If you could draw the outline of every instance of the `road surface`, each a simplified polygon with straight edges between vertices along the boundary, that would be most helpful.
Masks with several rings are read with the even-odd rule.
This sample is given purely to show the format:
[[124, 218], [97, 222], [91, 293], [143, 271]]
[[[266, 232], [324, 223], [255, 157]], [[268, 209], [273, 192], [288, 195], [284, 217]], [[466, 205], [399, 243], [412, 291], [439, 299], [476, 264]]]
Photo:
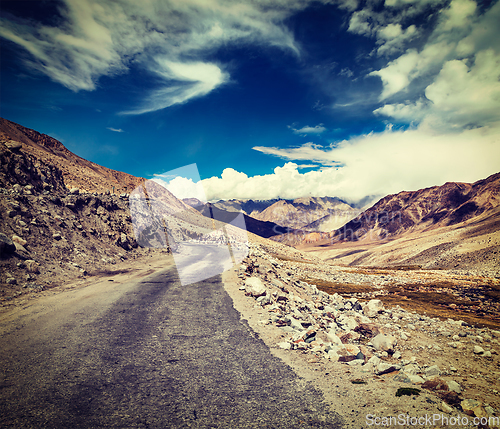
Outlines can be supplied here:
[[63, 292], [54, 296], [41, 298], [8, 321], [3, 318], [0, 327], [0, 427], [27, 428], [342, 428], [341, 417], [323, 407], [320, 393], [302, 380], [288, 367], [272, 355], [266, 346], [239, 316], [221, 282], [220, 276], [182, 287], [175, 268], [171, 266], [158, 273], [142, 279], [122, 284], [113, 283]]

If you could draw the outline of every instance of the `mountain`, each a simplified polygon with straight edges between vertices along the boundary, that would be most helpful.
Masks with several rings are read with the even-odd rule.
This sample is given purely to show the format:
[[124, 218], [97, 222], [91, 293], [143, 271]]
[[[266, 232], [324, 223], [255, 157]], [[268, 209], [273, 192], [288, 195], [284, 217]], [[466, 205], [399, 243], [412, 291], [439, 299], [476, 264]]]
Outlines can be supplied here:
[[485, 179], [472, 184], [451, 182], [442, 185], [411, 192], [402, 192], [384, 197], [373, 206], [337, 230], [330, 236], [334, 239], [341, 241], [345, 240], [350, 241], [360, 240], [369, 236], [378, 239], [391, 238], [402, 234], [410, 230], [427, 230], [457, 224], [499, 207], [500, 203], [500, 172]]
[[[153, 181], [148, 181], [89, 162], [74, 154], [53, 138], [0, 118], [0, 302], [28, 292], [43, 290], [74, 279], [82, 279], [88, 274], [100, 275], [114, 271], [112, 266], [121, 262], [150, 254], [150, 248], [159, 249], [161, 253], [169, 253], [179, 241], [195, 240], [213, 242], [221, 236], [213, 228], [222, 229], [222, 223], [208, 219]], [[245, 235], [234, 227], [226, 226], [224, 234], [232, 239]], [[164, 239], [167, 227], [170, 234], [169, 243]], [[141, 245], [149, 248], [141, 249]]]
[[[287, 228], [272, 222], [258, 220], [244, 213], [242, 214], [245, 220], [246, 230], [259, 236], [265, 238], [270, 238], [276, 241], [281, 241], [280, 237], [286, 234], [291, 234], [295, 235], [302, 234], [302, 231]], [[207, 218], [212, 218], [227, 223], [231, 222], [240, 212], [219, 209], [215, 204], [204, 204], [202, 205], [195, 205], [196, 209]]]
[[304, 250], [314, 252], [316, 255], [339, 264], [378, 266], [399, 265], [420, 266], [425, 268], [462, 269], [486, 270], [499, 273], [498, 261], [500, 249], [500, 172], [482, 180], [472, 183], [450, 183], [410, 192], [406, 191], [384, 197], [373, 206], [338, 229], [326, 235], [319, 236], [316, 240], [303, 241], [295, 247]]
[[240, 199], [233, 199], [229, 200], [221, 200], [212, 203], [212, 206], [225, 211], [242, 212], [254, 218], [260, 213], [268, 207], [277, 202], [281, 200], [277, 199], [265, 200], [257, 200], [257, 201], [249, 199], [250, 200]]
[[129, 193], [145, 180], [128, 174], [107, 168], [86, 160], [71, 152], [59, 141], [51, 137], [2, 118], [0, 118], [0, 139], [4, 141], [12, 140], [22, 144], [22, 152], [36, 159], [61, 171], [65, 185], [68, 189], [78, 188], [85, 192], [95, 192], [104, 193], [108, 191], [116, 194]]
[[345, 202], [337, 198], [327, 197], [306, 197], [293, 200], [287, 200], [275, 199], [259, 201], [249, 200], [238, 200], [218, 201], [212, 204], [212, 206], [225, 211], [241, 211], [255, 219], [267, 222], [271, 222], [288, 228], [315, 231], [330, 231], [342, 225], [357, 215], [359, 211], [356, 207]]

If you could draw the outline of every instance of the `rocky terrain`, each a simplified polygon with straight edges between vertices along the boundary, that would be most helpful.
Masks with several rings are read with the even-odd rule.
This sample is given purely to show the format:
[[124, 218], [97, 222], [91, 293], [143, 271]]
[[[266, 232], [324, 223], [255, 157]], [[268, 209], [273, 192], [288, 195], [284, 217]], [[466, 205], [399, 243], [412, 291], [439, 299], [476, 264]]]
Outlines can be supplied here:
[[[410, 301], [406, 307], [382, 303], [384, 283], [407, 284], [417, 281], [430, 284], [437, 280], [436, 273], [426, 272], [389, 271], [384, 273], [371, 273], [325, 264], [278, 244], [260, 241], [251, 245], [249, 257], [232, 272], [225, 277], [236, 306], [276, 353], [321, 387], [325, 396], [338, 408], [340, 398], [344, 414], [353, 417], [351, 427], [369, 427], [367, 416], [397, 416], [402, 413], [411, 417], [438, 415], [445, 418], [482, 418], [474, 427], [499, 427], [500, 421], [492, 418], [500, 415], [500, 320], [489, 320], [488, 327], [479, 327], [463, 320], [460, 312], [445, 314], [415, 312]], [[328, 279], [330, 285], [358, 284], [358, 298], [348, 289], [327, 293], [321, 279]], [[457, 283], [479, 279], [458, 278], [455, 273], [441, 272], [440, 277]], [[457, 424], [422, 424], [417, 427], [453, 427]], [[303, 366], [314, 369], [304, 371]]]
[[102, 194], [108, 192], [118, 195], [125, 193], [129, 193], [145, 180], [144, 179], [107, 168], [81, 158], [70, 151], [59, 141], [51, 137], [2, 118], [0, 118], [0, 139], [4, 142], [12, 140], [22, 144], [22, 152], [41, 163], [48, 165], [60, 171], [65, 185], [68, 189], [77, 188], [86, 193], [96, 192]]

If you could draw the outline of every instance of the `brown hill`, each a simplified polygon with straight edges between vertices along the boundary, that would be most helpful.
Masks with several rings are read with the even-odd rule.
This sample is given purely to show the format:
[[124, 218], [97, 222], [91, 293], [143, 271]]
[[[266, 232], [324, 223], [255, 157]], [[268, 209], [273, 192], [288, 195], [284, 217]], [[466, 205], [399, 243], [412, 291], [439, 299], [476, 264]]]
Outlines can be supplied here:
[[411, 192], [402, 192], [384, 197], [373, 206], [331, 234], [330, 237], [337, 241], [356, 241], [369, 236], [374, 239], [392, 238], [409, 231], [434, 229], [445, 226], [454, 225], [475, 217], [500, 206], [500, 172], [485, 179], [472, 184], [451, 182], [442, 185]]
[[37, 159], [60, 170], [65, 184], [68, 189], [77, 188], [85, 192], [93, 192], [104, 193], [108, 191], [116, 194], [129, 193], [145, 180], [132, 175], [107, 168], [86, 160], [71, 152], [59, 141], [51, 137], [2, 118], [0, 118], [0, 140], [5, 141], [13, 140], [21, 143], [23, 152], [33, 156]]

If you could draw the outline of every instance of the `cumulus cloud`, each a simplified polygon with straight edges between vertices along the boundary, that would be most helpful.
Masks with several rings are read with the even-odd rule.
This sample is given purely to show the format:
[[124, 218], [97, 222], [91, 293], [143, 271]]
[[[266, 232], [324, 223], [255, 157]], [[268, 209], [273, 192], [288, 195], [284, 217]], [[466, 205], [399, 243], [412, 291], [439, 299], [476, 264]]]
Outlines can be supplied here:
[[[380, 99], [384, 100], [397, 94], [401, 98], [405, 98], [413, 82], [425, 82], [428, 86], [439, 75], [444, 67], [451, 67], [449, 62], [453, 60], [474, 62], [477, 55], [486, 50], [492, 49], [498, 54], [500, 46], [500, 28], [497, 24], [500, 17], [500, 3], [496, 3], [483, 13], [479, 12], [476, 3], [471, 0], [452, 0], [448, 6], [436, 11], [437, 18], [435, 26], [423, 44], [419, 48], [412, 47], [380, 69], [371, 72], [368, 76], [378, 76], [382, 80], [383, 88]], [[396, 46], [404, 45], [409, 39], [419, 35], [420, 29], [413, 25], [403, 31], [399, 23], [383, 26], [371, 25], [365, 34], [376, 34], [381, 45], [378, 49], [379, 53], [393, 53]], [[358, 22], [352, 31], [360, 32], [362, 27]]]
[[312, 134], [320, 134], [326, 131], [327, 129], [322, 125], [324, 124], [320, 124], [312, 127], [307, 125], [301, 128], [297, 129], [292, 126], [287, 126], [296, 134], [305, 134], [303, 135]]
[[[175, 0], [171, 1], [153, 0], [142, 2], [127, 0], [106, 1], [98, 0], [63, 0], [60, 5], [60, 19], [57, 27], [11, 17], [0, 17], [0, 36], [24, 49], [29, 55], [25, 61], [30, 67], [48, 76], [53, 80], [75, 91], [96, 89], [100, 78], [127, 72], [131, 66], [140, 67], [159, 79], [159, 87], [152, 91], [138, 108], [126, 110], [130, 114], [139, 114], [163, 108], [205, 95], [226, 82], [228, 77], [222, 66], [207, 60], [207, 56], [218, 47], [236, 42], [252, 43], [278, 47], [295, 54], [299, 52], [291, 32], [283, 25], [283, 21], [295, 12], [305, 8], [309, 2], [300, 0], [247, 2], [240, 0]], [[349, 10], [351, 2], [346, 2], [345, 8]]]
[[[301, 148], [289, 149], [270, 148], [266, 151], [261, 146], [254, 149], [288, 160], [313, 159], [327, 167], [318, 170], [300, 173], [297, 163], [288, 162], [282, 167], [277, 167], [272, 174], [249, 177], [245, 174], [232, 169], [225, 169], [220, 177], [214, 177], [201, 181], [208, 199], [250, 198], [254, 199], [283, 198], [296, 198], [310, 195], [319, 196], [336, 196], [351, 201], [358, 201], [368, 195], [383, 196], [403, 190], [415, 190], [444, 183], [448, 181], [464, 181], [473, 182], [500, 171], [500, 126], [490, 128], [472, 129], [460, 132], [437, 135], [433, 132], [416, 129], [396, 131], [389, 129], [381, 133], [372, 133], [340, 142], [327, 149], [309, 144]], [[338, 167], [328, 167], [334, 164]]]

